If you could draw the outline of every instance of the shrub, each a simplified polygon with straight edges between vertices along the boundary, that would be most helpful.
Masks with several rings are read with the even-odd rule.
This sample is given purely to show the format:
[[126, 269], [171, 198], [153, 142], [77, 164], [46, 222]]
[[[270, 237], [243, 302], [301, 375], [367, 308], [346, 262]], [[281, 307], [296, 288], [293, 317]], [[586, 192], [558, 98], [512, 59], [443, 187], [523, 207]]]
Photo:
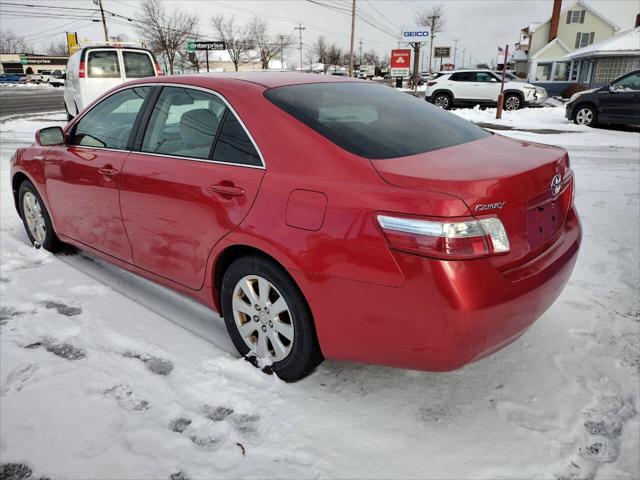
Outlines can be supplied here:
[[564, 98], [569, 98], [574, 94], [588, 89], [589, 87], [587, 85], [583, 84], [573, 84], [564, 89], [561, 93], [561, 97]]

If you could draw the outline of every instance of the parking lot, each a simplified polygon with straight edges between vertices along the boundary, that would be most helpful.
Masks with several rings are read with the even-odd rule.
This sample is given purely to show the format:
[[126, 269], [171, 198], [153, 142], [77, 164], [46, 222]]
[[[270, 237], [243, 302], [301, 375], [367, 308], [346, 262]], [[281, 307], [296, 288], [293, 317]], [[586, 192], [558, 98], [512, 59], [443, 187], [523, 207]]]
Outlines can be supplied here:
[[584, 224], [584, 241], [576, 269], [563, 295], [521, 339], [494, 355], [452, 373], [425, 373], [327, 360], [312, 377], [289, 385], [239, 359], [220, 319], [203, 306], [86, 253], [71, 252], [55, 255], [31, 248], [11, 198], [8, 160], [16, 148], [32, 143], [36, 128], [64, 124], [63, 113], [40, 114], [3, 122], [0, 128], [1, 232], [1, 343], [3, 459], [25, 464], [38, 476], [53, 478], [166, 478], [179, 472], [191, 478], [235, 477], [324, 478], [402, 477], [461, 478], [636, 478], [640, 469], [638, 462], [639, 318], [639, 276], [640, 162], [638, 132], [576, 126], [564, 119], [562, 106], [509, 112], [496, 122], [494, 109], [458, 109], [453, 113], [517, 139], [566, 147], [577, 179], [576, 205]]

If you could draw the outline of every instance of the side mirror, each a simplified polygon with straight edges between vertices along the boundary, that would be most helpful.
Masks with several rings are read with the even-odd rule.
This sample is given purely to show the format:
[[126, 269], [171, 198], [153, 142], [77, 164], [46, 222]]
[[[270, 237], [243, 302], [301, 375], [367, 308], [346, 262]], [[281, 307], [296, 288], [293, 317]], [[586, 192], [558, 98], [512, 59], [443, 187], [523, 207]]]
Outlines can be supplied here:
[[493, 83], [496, 83], [497, 81], [497, 79], [493, 78], [492, 78], [489, 80]]
[[53, 127], [49, 127], [38, 130], [35, 135], [35, 139], [37, 144], [41, 146], [47, 146], [62, 145], [64, 142], [64, 134], [62, 128], [58, 126]]

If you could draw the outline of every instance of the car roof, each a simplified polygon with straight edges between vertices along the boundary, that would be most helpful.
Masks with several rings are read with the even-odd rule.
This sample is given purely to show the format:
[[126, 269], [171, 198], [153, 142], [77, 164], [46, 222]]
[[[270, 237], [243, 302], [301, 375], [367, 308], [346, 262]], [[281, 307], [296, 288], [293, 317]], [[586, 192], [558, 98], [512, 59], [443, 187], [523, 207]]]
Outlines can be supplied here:
[[204, 85], [210, 81], [215, 80], [235, 80], [253, 83], [268, 88], [292, 85], [319, 83], [332, 83], [349, 82], [372, 83], [369, 81], [336, 75], [325, 75], [312, 73], [255, 71], [255, 72], [202, 73], [198, 74], [180, 75], [157, 77], [149, 77], [144, 80], [151, 82], [170, 82], [177, 79], [181, 83], [191, 83], [197, 85]]

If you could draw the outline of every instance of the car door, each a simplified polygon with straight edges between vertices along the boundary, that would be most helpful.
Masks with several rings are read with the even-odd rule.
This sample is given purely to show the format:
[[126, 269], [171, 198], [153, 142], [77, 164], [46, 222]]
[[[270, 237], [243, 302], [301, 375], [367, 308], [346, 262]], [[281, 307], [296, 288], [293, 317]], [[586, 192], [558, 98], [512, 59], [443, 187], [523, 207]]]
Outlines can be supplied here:
[[121, 180], [120, 195], [123, 220], [132, 245], [134, 262], [139, 267], [193, 289], [200, 289], [204, 283], [207, 260], [214, 245], [244, 219], [256, 197], [264, 172], [264, 165], [258, 150], [235, 113], [220, 96], [210, 91], [178, 86], [164, 86], [155, 103], [146, 114], [134, 148], [126, 162]]
[[144, 86], [122, 90], [107, 97], [82, 116], [68, 134], [65, 145], [51, 148], [45, 159], [46, 190], [58, 232], [64, 235], [124, 261], [132, 262], [131, 247], [126, 235], [120, 211], [119, 194], [120, 175], [128, 152], [134, 125], [144, 103], [154, 87]]
[[449, 82], [447, 82], [451, 85], [448, 85], [451, 89], [456, 99], [467, 100], [473, 98], [472, 86], [473, 74], [472, 72], [457, 72], [450, 75]]
[[473, 90], [473, 98], [479, 100], [497, 102], [500, 91], [500, 83], [494, 75], [488, 72], [474, 72]]
[[598, 92], [599, 110], [599, 117], [601, 121], [613, 123], [627, 123], [636, 124], [640, 123], [640, 73], [636, 72], [623, 77], [612, 83]]

